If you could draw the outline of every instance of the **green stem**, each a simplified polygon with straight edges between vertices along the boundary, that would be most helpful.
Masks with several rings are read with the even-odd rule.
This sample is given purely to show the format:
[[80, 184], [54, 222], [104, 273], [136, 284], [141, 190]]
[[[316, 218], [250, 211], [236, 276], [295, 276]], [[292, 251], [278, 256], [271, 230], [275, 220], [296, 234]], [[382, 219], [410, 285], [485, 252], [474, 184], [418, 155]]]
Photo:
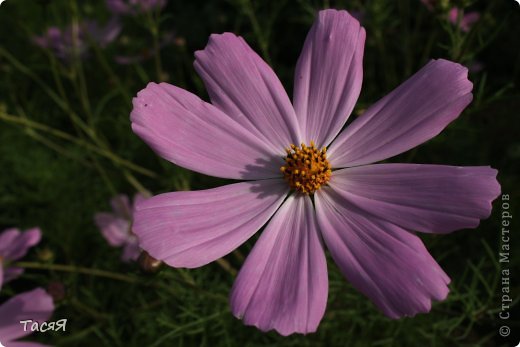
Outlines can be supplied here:
[[32, 262], [17, 262], [12, 264], [12, 266], [17, 267], [28, 269], [46, 270], [55, 271], [68, 272], [73, 273], [77, 273], [116, 280], [134, 284], [139, 283], [139, 279], [137, 278], [118, 273], [97, 269], [81, 267], [73, 265], [53, 264], [44, 264]]
[[[164, 290], [176, 296], [176, 293], [170, 285], [166, 285], [162, 283], [152, 282], [148, 282], [139, 277], [135, 277], [109, 271], [98, 269], [82, 267], [73, 265], [55, 264], [45, 264], [33, 262], [14, 262], [9, 265], [26, 269], [57, 271], [72, 273], [76, 273], [115, 280], [127, 283], [135, 284]], [[227, 297], [209, 292], [197, 287], [195, 283], [188, 282], [176, 277], [175, 281], [182, 283], [203, 294], [209, 297], [218, 298], [216, 299], [227, 301]]]

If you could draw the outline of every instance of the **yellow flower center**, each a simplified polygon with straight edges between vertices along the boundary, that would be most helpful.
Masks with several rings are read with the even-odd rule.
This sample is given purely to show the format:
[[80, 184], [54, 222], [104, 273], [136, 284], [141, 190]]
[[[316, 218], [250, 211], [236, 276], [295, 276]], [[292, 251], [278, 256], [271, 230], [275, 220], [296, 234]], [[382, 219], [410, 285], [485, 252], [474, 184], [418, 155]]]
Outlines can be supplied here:
[[286, 164], [280, 168], [291, 189], [307, 194], [313, 193], [329, 181], [331, 174], [331, 167], [326, 157], [326, 146], [319, 151], [312, 140], [309, 147], [302, 143], [300, 148], [291, 143], [290, 148], [286, 148], [287, 155], [285, 159]]

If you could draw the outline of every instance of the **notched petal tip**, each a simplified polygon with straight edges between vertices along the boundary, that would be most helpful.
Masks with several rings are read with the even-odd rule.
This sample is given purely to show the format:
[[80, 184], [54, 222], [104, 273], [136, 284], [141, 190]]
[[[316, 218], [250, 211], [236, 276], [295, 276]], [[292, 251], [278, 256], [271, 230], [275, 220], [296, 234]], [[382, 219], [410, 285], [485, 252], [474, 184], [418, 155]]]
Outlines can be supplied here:
[[500, 194], [500, 187], [496, 178], [497, 171], [488, 167], [462, 167], [439, 165], [415, 164], [376, 164], [341, 170], [337, 170], [331, 181], [330, 185], [342, 198], [369, 213], [409, 230], [430, 233], [448, 233], [457, 230], [477, 227], [481, 220], [488, 218], [491, 211], [491, 202]]
[[469, 71], [467, 67], [457, 62], [456, 62], [441, 58], [437, 59], [431, 59], [428, 65], [432, 65], [431, 67], [435, 69], [443, 69], [440, 71], [436, 71], [436, 73], [442, 72], [446, 72], [447, 75], [452, 74], [451, 76], [455, 82], [461, 83], [461, 88], [468, 93], [472, 93], [471, 92], [473, 88], [473, 84], [468, 77]]
[[480, 223], [480, 221], [484, 220], [490, 217], [492, 213], [492, 205], [495, 200], [499, 197], [502, 192], [501, 186], [498, 180], [498, 170], [491, 167], [492, 166], [488, 166], [484, 168], [487, 169], [488, 173], [489, 194], [488, 199], [489, 197], [487, 208], [488, 208], [487, 213], [482, 216], [478, 222], [477, 227]]
[[146, 87], [140, 90], [137, 94], [132, 100], [132, 104], [133, 108], [131, 112], [130, 117], [132, 123], [139, 122], [142, 118], [147, 116], [139, 112], [144, 108], [148, 107], [148, 103], [152, 101], [150, 93], [161, 85], [166, 84], [164, 83], [159, 84], [155, 82], [149, 82]]
[[195, 58], [194, 66], [200, 65], [199, 60], [203, 59], [204, 55], [215, 55], [218, 59], [217, 53], [218, 55], [219, 45], [227, 41], [228, 44], [245, 43], [242, 37], [231, 32], [224, 32], [219, 34], [217, 33], [213, 33], [209, 36], [208, 41], [204, 49], [195, 51], [194, 55], [196, 59]]
[[321, 19], [327, 16], [333, 16], [346, 17], [346, 18], [355, 20], [359, 22], [359, 21], [346, 10], [340, 9], [325, 9], [319, 11], [319, 16], [318, 14], [319, 19]]

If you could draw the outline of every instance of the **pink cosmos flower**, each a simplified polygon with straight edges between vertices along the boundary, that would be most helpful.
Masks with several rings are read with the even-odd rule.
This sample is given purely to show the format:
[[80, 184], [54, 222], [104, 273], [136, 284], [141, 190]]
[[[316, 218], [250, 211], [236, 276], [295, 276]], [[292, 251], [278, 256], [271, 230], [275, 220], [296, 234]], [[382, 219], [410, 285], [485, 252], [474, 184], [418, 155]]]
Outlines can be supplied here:
[[[475, 11], [464, 14], [463, 10], [456, 7], [452, 7], [448, 14], [448, 18], [450, 22], [454, 25], [458, 25], [461, 30], [465, 32], [469, 32], [471, 28], [480, 18], [480, 14]], [[463, 16], [460, 21], [459, 23], [459, 15]]]
[[51, 316], [54, 310], [54, 305], [51, 297], [41, 287], [34, 290], [22, 293], [17, 295], [0, 305], [0, 343], [7, 347], [44, 347], [45, 345], [33, 342], [18, 341], [16, 340], [31, 334], [30, 324], [28, 322], [26, 330], [24, 332], [24, 325], [19, 321], [30, 320], [40, 323], [48, 320]]
[[30, 248], [35, 245], [38, 244], [41, 238], [41, 230], [38, 228], [29, 229], [24, 232], [20, 232], [19, 229], [12, 228], [4, 231], [0, 234], [0, 290], [3, 284], [14, 279], [22, 274], [24, 270], [21, 268], [9, 266], [8, 262], [12, 262], [20, 259], [25, 256]]
[[132, 129], [162, 157], [180, 166], [209, 175], [247, 181], [207, 190], [161, 194], [138, 204], [134, 217], [134, 229], [144, 250], [173, 267], [199, 267], [226, 255], [246, 241], [262, 227], [266, 226], [238, 275], [230, 297], [232, 312], [246, 323], [265, 331], [273, 329], [283, 334], [314, 332], [325, 312], [328, 292], [327, 264], [324, 250], [325, 246], [347, 279], [389, 317], [396, 318], [430, 311], [432, 301], [446, 299], [450, 279], [431, 256], [415, 232], [448, 233], [461, 228], [473, 228], [490, 215], [492, 201], [500, 192], [495, 170], [489, 167], [464, 167], [412, 164], [371, 164], [404, 152], [434, 137], [461, 113], [472, 100], [472, 84], [467, 78], [467, 68], [443, 59], [433, 60], [341, 131], [358, 98], [362, 83], [365, 31], [355, 19], [345, 11], [321, 10], [306, 40], [296, 67], [293, 104], [272, 69], [240, 38], [231, 33], [212, 35], [205, 49], [196, 53], [195, 67], [205, 83], [212, 103], [207, 103], [188, 91], [171, 85], [151, 83], [133, 99]]
[[111, 204], [113, 213], [108, 213], [104, 212], [98, 213], [94, 216], [95, 223], [100, 230], [102, 234], [111, 246], [116, 247], [123, 247], [122, 261], [127, 262], [135, 260], [139, 257], [140, 250], [136, 236], [132, 233], [132, 219], [135, 208], [135, 204], [145, 198], [140, 194], [136, 194], [134, 198], [133, 205], [131, 206], [128, 196], [124, 195], [118, 195], [111, 200]]

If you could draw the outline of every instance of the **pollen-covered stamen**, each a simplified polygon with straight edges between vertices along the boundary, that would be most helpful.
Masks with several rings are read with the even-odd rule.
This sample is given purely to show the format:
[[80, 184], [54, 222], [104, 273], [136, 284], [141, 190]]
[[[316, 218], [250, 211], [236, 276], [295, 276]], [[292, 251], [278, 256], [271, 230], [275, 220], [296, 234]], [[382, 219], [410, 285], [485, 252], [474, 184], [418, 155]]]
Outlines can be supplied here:
[[312, 140], [309, 147], [302, 143], [300, 147], [291, 144], [290, 148], [286, 148], [287, 155], [285, 158], [286, 164], [280, 168], [286, 180], [287, 180], [291, 188], [302, 193], [311, 194], [329, 181], [331, 174], [331, 167], [326, 157], [326, 146], [319, 151]]

